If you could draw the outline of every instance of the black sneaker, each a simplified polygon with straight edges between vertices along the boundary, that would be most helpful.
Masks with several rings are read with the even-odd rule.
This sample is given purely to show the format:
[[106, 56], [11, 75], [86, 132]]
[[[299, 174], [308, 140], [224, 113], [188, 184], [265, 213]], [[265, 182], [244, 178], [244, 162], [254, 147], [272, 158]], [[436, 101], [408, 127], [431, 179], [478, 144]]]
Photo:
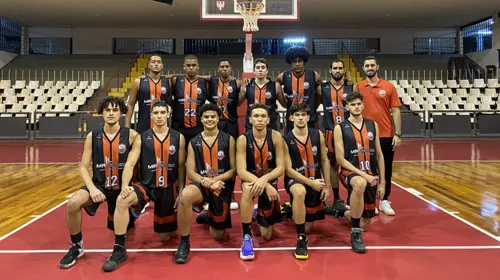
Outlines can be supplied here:
[[344, 213], [348, 210], [344, 205], [344, 201], [340, 199], [335, 201], [330, 205], [324, 208], [324, 213], [332, 216], [336, 218], [340, 218], [344, 217]]
[[123, 262], [127, 259], [127, 255], [126, 250], [124, 246], [116, 245], [115, 245], [113, 249], [113, 251], [104, 264], [102, 268], [105, 272], [109, 272], [113, 271], [117, 268], [119, 264]]
[[174, 257], [174, 259], [175, 263], [182, 264], [186, 263], [188, 260], [188, 256], [190, 252], [190, 242], [188, 241], [183, 241], [181, 240], [179, 244], [178, 249], [175, 254]]
[[201, 224], [203, 225], [208, 224], [209, 219], [208, 218], [208, 211], [206, 211], [200, 214], [196, 217], [196, 222], [197, 224]]
[[296, 249], [294, 254], [296, 259], [304, 260], [308, 259], [308, 244], [306, 236], [304, 234], [300, 234], [298, 237], [297, 242]]
[[362, 234], [363, 230], [360, 228], [351, 228], [351, 246], [353, 251], [359, 253], [365, 253], [366, 249], [365, 245], [362, 239]]
[[287, 202], [280, 206], [280, 210], [282, 218], [283, 219], [291, 219], [293, 215], [292, 207], [290, 202]]
[[84, 249], [79, 245], [78, 244], [74, 244], [69, 250], [66, 255], [62, 258], [59, 264], [59, 268], [66, 269], [72, 267], [75, 263], [76, 265], [76, 259], [83, 257], [84, 253]]

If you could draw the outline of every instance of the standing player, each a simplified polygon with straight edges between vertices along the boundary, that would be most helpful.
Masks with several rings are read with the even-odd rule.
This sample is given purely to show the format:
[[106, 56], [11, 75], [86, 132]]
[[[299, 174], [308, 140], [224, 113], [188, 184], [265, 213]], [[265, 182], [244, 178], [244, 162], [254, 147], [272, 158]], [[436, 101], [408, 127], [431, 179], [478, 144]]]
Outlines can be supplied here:
[[272, 81], [267, 78], [269, 69], [267, 62], [264, 58], [257, 58], [254, 62], [254, 69], [255, 79], [247, 85], [242, 85], [239, 97], [239, 104], [240, 104], [247, 100], [247, 110], [245, 126], [245, 130], [248, 131], [253, 130], [249, 120], [250, 116], [251, 107], [255, 104], [259, 103], [264, 104], [268, 107], [268, 111], [270, 120], [268, 127], [274, 130], [278, 130], [277, 123], [278, 117], [276, 101], [279, 101], [282, 106], [285, 107], [286, 103], [280, 84], [276, 82]]
[[243, 233], [243, 239], [240, 254], [240, 258], [244, 260], [252, 260], [254, 257], [252, 240], [251, 225], [253, 210], [253, 199], [258, 196], [258, 210], [255, 218], [259, 226], [262, 237], [266, 240], [271, 239], [275, 223], [281, 222], [281, 217], [279, 199], [277, 188], [278, 178], [284, 173], [285, 167], [282, 136], [279, 132], [266, 128], [269, 121], [269, 112], [267, 106], [261, 103], [255, 103], [250, 109], [250, 117], [249, 119], [252, 129], [237, 139], [237, 173], [242, 182], [241, 188], [243, 193], [240, 204]]
[[174, 257], [175, 263], [186, 263], [190, 252], [189, 234], [191, 230], [192, 216], [192, 206], [198, 204], [209, 202], [208, 217], [208, 222], [210, 226], [210, 233], [215, 240], [222, 240], [225, 230], [232, 227], [230, 209], [231, 198], [234, 188], [234, 178], [236, 174], [235, 151], [235, 141], [230, 135], [218, 129], [218, 123], [221, 112], [219, 106], [212, 104], [203, 104], [199, 112], [203, 126], [203, 131], [192, 139], [188, 145], [188, 155], [186, 165], [187, 178], [192, 182], [184, 188], [179, 198], [179, 204], [177, 212], [181, 238], [180, 243]]
[[374, 120], [380, 127], [380, 143], [385, 162], [385, 172], [386, 192], [379, 205], [381, 211], [388, 215], [396, 215], [391, 205], [389, 198], [391, 191], [392, 169], [395, 149], [401, 144], [401, 117], [400, 108], [401, 104], [395, 87], [390, 82], [378, 77], [379, 66], [376, 57], [369, 56], [364, 59], [363, 70], [367, 78], [363, 81], [356, 84], [354, 91], [361, 93], [364, 99], [366, 106], [364, 110], [364, 116], [369, 119]]
[[302, 47], [292, 47], [285, 53], [285, 63], [292, 65], [292, 70], [279, 74], [276, 79], [276, 82], [284, 86], [284, 94], [286, 97], [286, 106], [283, 106], [287, 109], [286, 120], [286, 131], [289, 131], [293, 129], [293, 123], [289, 120], [291, 105], [303, 103], [309, 105], [310, 115], [310, 119], [308, 123], [308, 127], [317, 128], [317, 122], [318, 120], [316, 110], [319, 104], [320, 97], [316, 94], [316, 88], [321, 85], [322, 81], [319, 73], [305, 69], [305, 65], [308, 61], [310, 56], [308, 50]]
[[[334, 138], [336, 150], [336, 158], [338, 163], [341, 167], [340, 178], [347, 189], [351, 192], [350, 201], [350, 210], [348, 210], [342, 205], [335, 205], [334, 212], [336, 217], [345, 217], [352, 222], [351, 235], [351, 246], [353, 251], [360, 253], [364, 253], [366, 249], [362, 237], [362, 231], [367, 230], [372, 218], [375, 216], [375, 207], [376, 197], [383, 198], [385, 190], [384, 173], [384, 160], [379, 139], [379, 131], [377, 123], [363, 117], [363, 96], [358, 93], [351, 93], [346, 96], [348, 110], [350, 113], [350, 117], [339, 125], [335, 127], [334, 134]], [[380, 174], [380, 180], [379, 184], [377, 178]]]
[[292, 206], [293, 219], [296, 225], [298, 237], [295, 255], [297, 259], [308, 259], [308, 247], [306, 235], [312, 228], [314, 221], [323, 220], [324, 216], [323, 202], [327, 200], [331, 189], [328, 160], [323, 133], [317, 129], [308, 127], [309, 115], [309, 108], [305, 103], [291, 105], [290, 111], [290, 118], [293, 124], [293, 129], [287, 133], [284, 138], [285, 144], [286, 169], [285, 176], [285, 187], [290, 195]]
[[[101, 203], [107, 201], [108, 214], [107, 223], [107, 229], [114, 230], [113, 219], [117, 198], [120, 193], [122, 174], [131, 146], [136, 146], [135, 142], [139, 138], [137, 132], [128, 128], [120, 126], [119, 122], [121, 115], [127, 113], [127, 107], [122, 99], [115, 97], [105, 97], [98, 106], [97, 112], [103, 115], [104, 126], [90, 132], [86, 138], [81, 163], [79, 170], [80, 176], [85, 185], [71, 196], [67, 204], [66, 220], [70, 235], [72, 246], [59, 263], [59, 268], [69, 268], [75, 264], [77, 258], [83, 257], [84, 252], [81, 229], [82, 223], [82, 207], [90, 216], [94, 216]], [[124, 230], [134, 227], [134, 222], [131, 218]], [[88, 171], [92, 161], [92, 178]], [[129, 181], [122, 183], [128, 185]]]
[[[168, 128], [169, 107], [165, 102], [159, 101], [152, 105], [152, 116], [154, 123], [153, 128], [142, 133], [134, 145], [130, 153], [123, 172], [122, 189], [116, 203], [117, 204], [114, 214], [115, 244], [112, 253], [103, 266], [103, 270], [108, 272], [116, 269], [119, 264], [127, 259], [125, 244], [126, 232], [126, 226], [131, 215], [138, 218], [143, 207], [150, 199], [154, 201], [154, 231], [158, 233], [160, 240], [164, 243], [170, 239], [171, 232], [175, 232], [177, 228], [177, 219], [174, 207], [179, 192], [183, 189], [185, 182], [185, 170], [184, 166], [185, 156], [184, 137], [178, 132]], [[131, 180], [134, 167], [139, 158], [140, 155], [141, 180], [132, 186], [126, 184]]]
[[[348, 117], [348, 113], [345, 109], [345, 97], [347, 93], [353, 92], [353, 86], [346, 83], [344, 79], [345, 75], [344, 62], [339, 59], [334, 59], [330, 65], [329, 71], [331, 75], [331, 80], [318, 86], [317, 91], [322, 98], [323, 109], [324, 109], [323, 125], [325, 129], [325, 133], [328, 156], [330, 163], [330, 183], [331, 181], [334, 196], [333, 200], [334, 204], [339, 203], [344, 204], [343, 200], [340, 199], [338, 186], [338, 171], [339, 167], [336, 161], [333, 135], [334, 127], [344, 121], [345, 118]], [[324, 209], [326, 213], [330, 212], [332, 205]]]
[[149, 58], [148, 66], [149, 72], [146, 76], [138, 78], [133, 82], [129, 97], [128, 98], [128, 111], [125, 117], [125, 127], [130, 127], [132, 117], [134, 113], [135, 104], [138, 102], [139, 106], [137, 125], [136, 129], [139, 134], [153, 127], [153, 121], [151, 117], [151, 106], [158, 101], [166, 101], [171, 92], [171, 83], [169, 78], [160, 75], [163, 69], [162, 57], [154, 55]]
[[200, 121], [198, 112], [200, 108], [205, 102], [207, 98], [207, 85], [206, 81], [198, 78], [199, 66], [197, 56], [189, 55], [184, 58], [184, 66], [185, 76], [177, 76], [172, 78], [174, 86], [171, 98], [168, 99], [172, 108], [172, 129], [179, 131], [184, 137], [187, 143], [195, 136], [200, 133], [203, 129]]

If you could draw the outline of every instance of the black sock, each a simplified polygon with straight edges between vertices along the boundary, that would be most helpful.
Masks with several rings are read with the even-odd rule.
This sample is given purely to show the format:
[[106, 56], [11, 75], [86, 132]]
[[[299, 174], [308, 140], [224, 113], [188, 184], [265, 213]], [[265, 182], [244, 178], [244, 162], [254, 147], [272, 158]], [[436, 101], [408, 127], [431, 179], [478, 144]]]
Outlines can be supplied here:
[[389, 195], [387, 194], [385, 194], [382, 200], [388, 200], [389, 199]]
[[352, 223], [352, 228], [360, 228], [360, 219], [362, 218], [356, 218], [358, 219], [352, 218], [351, 217]]
[[337, 187], [338, 188], [333, 188], [334, 200], [335, 201], [340, 199], [339, 192], [339, 188]]
[[304, 235], [305, 233], [305, 223], [301, 224], [296, 224], [296, 230], [298, 235], [302, 235], [300, 234]]
[[82, 241], [82, 233], [80, 232], [74, 235], [70, 235], [71, 240], [72, 244], [76, 244]]
[[189, 234], [185, 236], [181, 236], [181, 242], [189, 242]]
[[250, 237], [251, 235], [251, 223], [242, 223], [243, 234], [243, 238], [247, 233]]
[[125, 234], [121, 235], [116, 235], [115, 233], [115, 244], [119, 245], [123, 247], [125, 246], [125, 236], [126, 236]]

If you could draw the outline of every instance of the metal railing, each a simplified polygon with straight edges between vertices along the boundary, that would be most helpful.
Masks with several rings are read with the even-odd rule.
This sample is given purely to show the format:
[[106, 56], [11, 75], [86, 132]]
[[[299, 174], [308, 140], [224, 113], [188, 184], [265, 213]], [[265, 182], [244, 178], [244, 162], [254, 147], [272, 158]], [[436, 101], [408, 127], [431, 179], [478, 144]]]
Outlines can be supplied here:
[[80, 69], [76, 70], [72, 69], [29, 69], [18, 68], [14, 69], [0, 69], [0, 80], [10, 80], [14, 84], [16, 80], [35, 81], [39, 81], [42, 85], [46, 81], [66, 81], [64, 82], [75, 81], [79, 82], [82, 81], [100, 81], [102, 85], [104, 78], [104, 70], [88, 69]]

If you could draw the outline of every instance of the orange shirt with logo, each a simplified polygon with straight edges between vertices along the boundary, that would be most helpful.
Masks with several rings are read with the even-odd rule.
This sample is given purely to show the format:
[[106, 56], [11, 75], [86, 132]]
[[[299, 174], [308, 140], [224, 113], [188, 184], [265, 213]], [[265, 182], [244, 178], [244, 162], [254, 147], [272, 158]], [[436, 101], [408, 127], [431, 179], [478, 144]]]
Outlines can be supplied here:
[[371, 87], [366, 79], [363, 81], [356, 84], [358, 91], [363, 97], [364, 106], [363, 117], [369, 119], [373, 120], [378, 124], [379, 130], [379, 137], [383, 138], [386, 137], [394, 137], [394, 128], [392, 120], [391, 109], [393, 108], [400, 107], [401, 105], [397, 91], [393, 84], [379, 77], [379, 81]]

